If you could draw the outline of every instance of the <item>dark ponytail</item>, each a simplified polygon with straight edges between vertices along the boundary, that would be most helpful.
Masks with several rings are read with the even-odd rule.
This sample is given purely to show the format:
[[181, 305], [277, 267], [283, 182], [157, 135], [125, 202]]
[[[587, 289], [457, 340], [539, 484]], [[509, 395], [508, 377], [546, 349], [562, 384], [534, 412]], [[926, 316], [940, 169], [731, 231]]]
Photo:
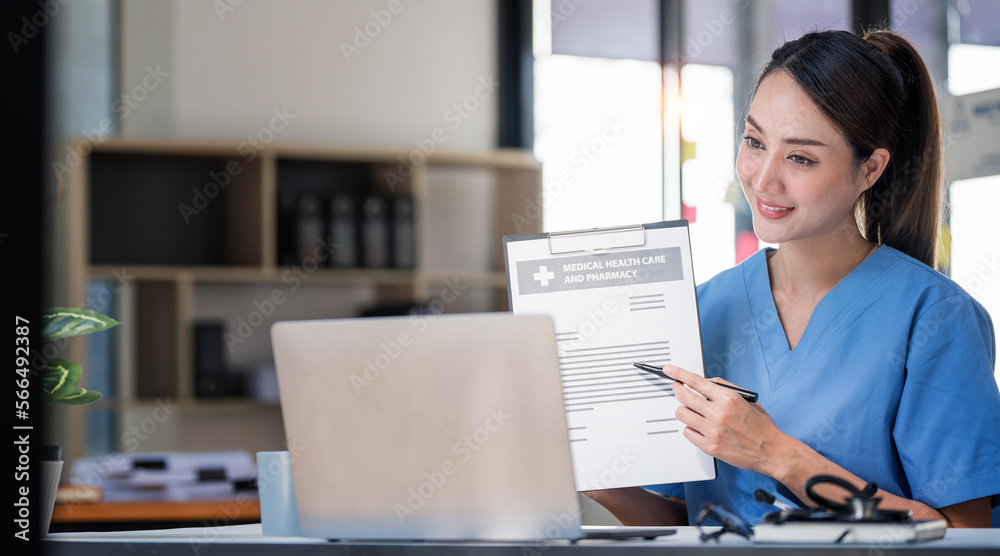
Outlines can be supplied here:
[[890, 151], [890, 161], [879, 179], [861, 195], [856, 204], [856, 214], [861, 231], [869, 241], [889, 245], [931, 266], [935, 266], [942, 197], [942, 148], [941, 123], [933, 81], [923, 61], [911, 43], [893, 31], [869, 31], [863, 39], [845, 31], [827, 31], [807, 34], [778, 48], [762, 71], [756, 85], [775, 70], [789, 74], [843, 134], [852, 148], [856, 164], [860, 167], [878, 147]]
[[881, 187], [868, 189], [859, 202], [858, 210], [866, 237], [874, 238], [935, 267], [943, 188], [942, 177], [942, 127], [934, 84], [925, 64], [911, 43], [897, 34], [881, 31], [874, 31], [865, 34], [865, 40], [885, 54], [901, 74], [904, 85], [904, 108], [891, 161], [880, 179]]

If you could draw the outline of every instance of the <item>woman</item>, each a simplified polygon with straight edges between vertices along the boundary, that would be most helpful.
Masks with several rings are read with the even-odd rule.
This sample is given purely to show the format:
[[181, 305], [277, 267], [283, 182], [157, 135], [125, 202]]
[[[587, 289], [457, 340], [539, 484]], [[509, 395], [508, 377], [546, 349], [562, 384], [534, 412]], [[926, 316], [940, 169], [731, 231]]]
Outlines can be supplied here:
[[[780, 248], [763, 251], [698, 287], [705, 360], [729, 362], [716, 380], [761, 392], [759, 404], [748, 403], [735, 393], [678, 367], [663, 370], [684, 384], [674, 384], [684, 436], [718, 461], [718, 478], [710, 482], [588, 492], [626, 524], [684, 524], [706, 500], [723, 505], [753, 523], [775, 508], [753, 500], [758, 487], [789, 503], [803, 505], [805, 480], [817, 474], [836, 475], [861, 488], [869, 481], [878, 484], [883, 509], [911, 510], [915, 519], [946, 519], [951, 526], [989, 527], [991, 506], [1000, 500], [1000, 396], [994, 381], [995, 339], [989, 315], [965, 291], [933, 269], [941, 200], [941, 127], [932, 80], [911, 43], [888, 31], [869, 32], [863, 39], [842, 30], [807, 34], [778, 48], [760, 74], [746, 120], [746, 131], [736, 164], [758, 237]], [[843, 498], [843, 490], [826, 485], [816, 490], [828, 498]], [[685, 498], [681, 502], [649, 491]]]

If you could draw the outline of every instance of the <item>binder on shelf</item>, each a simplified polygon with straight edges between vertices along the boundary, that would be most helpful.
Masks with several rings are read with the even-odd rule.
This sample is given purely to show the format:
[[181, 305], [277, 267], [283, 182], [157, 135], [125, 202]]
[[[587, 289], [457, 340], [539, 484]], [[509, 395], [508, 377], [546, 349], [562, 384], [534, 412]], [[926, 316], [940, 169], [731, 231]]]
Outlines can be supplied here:
[[296, 224], [296, 265], [304, 260], [315, 257], [319, 246], [324, 237], [324, 226], [321, 199], [318, 195], [303, 195], [299, 201], [299, 207]]
[[195, 374], [195, 396], [199, 398], [208, 398], [231, 397], [239, 395], [241, 391], [240, 377], [230, 369], [225, 355], [224, 342], [225, 322], [198, 322], [194, 324]]
[[296, 226], [298, 197], [294, 192], [286, 190], [280, 190], [277, 196], [277, 261], [280, 266], [290, 266], [295, 264], [297, 230]]
[[[546, 314], [553, 317], [577, 491], [714, 479], [716, 475], [714, 461], [679, 433], [683, 426], [673, 417], [678, 404], [673, 395], [672, 382], [632, 367], [635, 362], [658, 366], [672, 363], [704, 376], [704, 367], [687, 221], [678, 221], [503, 237], [510, 307], [515, 314]], [[628, 454], [629, 463], [620, 462], [622, 454]]]
[[403, 195], [394, 199], [392, 205], [392, 240], [393, 245], [392, 252], [393, 266], [397, 268], [408, 269], [414, 268], [416, 263], [415, 244], [415, 228], [414, 201], [412, 197]]
[[365, 199], [362, 205], [362, 262], [364, 267], [373, 268], [381, 268], [387, 266], [388, 258], [388, 223], [386, 202], [381, 196], [371, 195]]
[[354, 268], [358, 266], [358, 258], [357, 254], [358, 246], [356, 211], [356, 204], [353, 196], [346, 194], [341, 194], [334, 197], [331, 204], [330, 231], [331, 246], [330, 265], [335, 268]]

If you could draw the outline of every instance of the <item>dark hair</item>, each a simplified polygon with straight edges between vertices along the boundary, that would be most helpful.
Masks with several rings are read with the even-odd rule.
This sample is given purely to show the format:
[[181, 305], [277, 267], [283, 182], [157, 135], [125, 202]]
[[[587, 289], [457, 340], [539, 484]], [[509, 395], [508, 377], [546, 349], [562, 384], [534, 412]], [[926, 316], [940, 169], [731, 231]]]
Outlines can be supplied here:
[[923, 61], [911, 43], [900, 35], [884, 30], [873, 30], [861, 38], [846, 31], [826, 31], [809, 33], [778, 48], [761, 71], [756, 87], [770, 74], [779, 71], [787, 73], [842, 133], [853, 150], [855, 164], [866, 162], [876, 148], [886, 148], [890, 154], [890, 161], [879, 179], [860, 196], [854, 209], [861, 231], [869, 241], [886, 244], [934, 267], [942, 201], [942, 154], [941, 123], [933, 81]]

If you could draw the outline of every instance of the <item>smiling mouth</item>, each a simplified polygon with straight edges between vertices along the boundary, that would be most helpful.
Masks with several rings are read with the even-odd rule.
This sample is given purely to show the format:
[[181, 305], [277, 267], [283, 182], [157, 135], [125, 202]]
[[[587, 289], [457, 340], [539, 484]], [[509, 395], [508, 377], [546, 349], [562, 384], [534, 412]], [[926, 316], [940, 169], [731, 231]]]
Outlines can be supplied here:
[[761, 202], [761, 206], [766, 209], [770, 211], [774, 211], [774, 212], [791, 210], [791, 207], [773, 207]]
[[768, 219], [774, 220], [783, 218], [789, 215], [794, 209], [794, 207], [771, 206], [766, 204], [758, 197], [756, 201], [758, 212], [760, 215]]

